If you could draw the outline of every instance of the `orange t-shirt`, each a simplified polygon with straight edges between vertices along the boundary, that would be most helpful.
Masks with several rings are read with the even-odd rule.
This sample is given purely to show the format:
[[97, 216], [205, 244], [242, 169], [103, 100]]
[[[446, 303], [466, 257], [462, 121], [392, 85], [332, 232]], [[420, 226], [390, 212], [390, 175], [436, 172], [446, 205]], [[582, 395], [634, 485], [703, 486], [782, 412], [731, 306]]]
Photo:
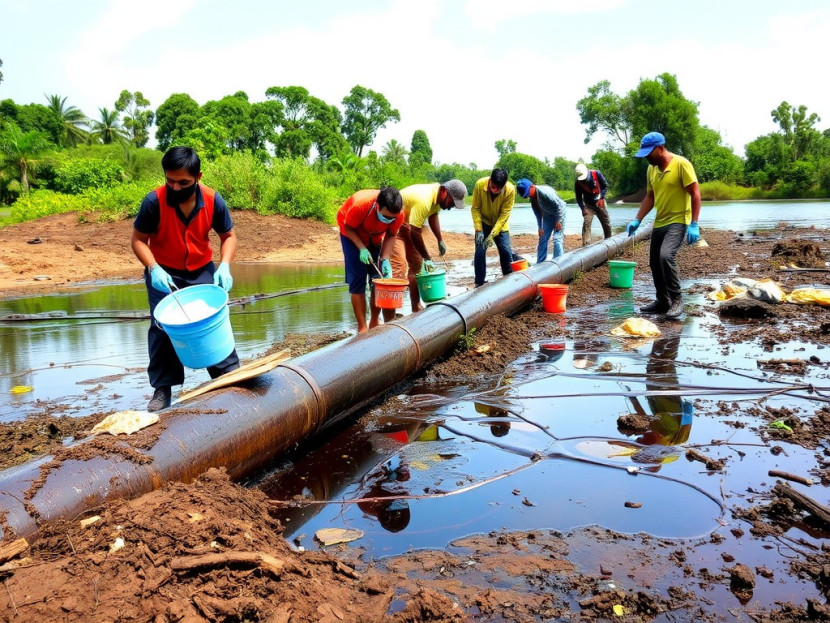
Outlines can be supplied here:
[[377, 218], [377, 212], [375, 205], [379, 192], [378, 190], [361, 190], [349, 197], [339, 209], [337, 215], [338, 226], [341, 234], [346, 235], [345, 226], [347, 225], [357, 231], [360, 238], [366, 246], [380, 246], [385, 235], [396, 236], [403, 222], [403, 211], [401, 211], [391, 223], [384, 223]]

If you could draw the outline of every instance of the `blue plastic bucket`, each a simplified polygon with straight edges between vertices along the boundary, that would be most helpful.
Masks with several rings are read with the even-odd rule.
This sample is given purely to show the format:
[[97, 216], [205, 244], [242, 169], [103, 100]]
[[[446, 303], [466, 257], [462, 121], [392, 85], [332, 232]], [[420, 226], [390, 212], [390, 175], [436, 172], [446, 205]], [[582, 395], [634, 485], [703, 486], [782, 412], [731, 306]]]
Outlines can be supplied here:
[[[235, 345], [227, 304], [228, 295], [223, 288], [210, 284], [201, 284], [184, 288], [164, 298], [158, 303], [154, 311], [154, 319], [169, 336], [176, 353], [184, 366], [195, 369], [205, 368], [218, 364], [231, 354]], [[218, 311], [207, 317], [193, 322], [178, 324], [162, 322], [159, 318], [163, 317], [167, 309], [183, 306], [199, 300]]]

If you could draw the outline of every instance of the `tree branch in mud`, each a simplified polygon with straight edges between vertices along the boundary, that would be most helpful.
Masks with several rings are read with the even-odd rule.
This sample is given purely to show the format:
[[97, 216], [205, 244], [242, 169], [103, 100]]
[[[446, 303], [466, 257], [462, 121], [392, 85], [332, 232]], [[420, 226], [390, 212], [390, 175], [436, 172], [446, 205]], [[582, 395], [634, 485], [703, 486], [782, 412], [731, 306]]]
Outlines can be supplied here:
[[807, 496], [795, 490], [786, 483], [777, 483], [773, 489], [773, 493], [791, 500], [796, 506], [808, 512], [821, 520], [825, 524], [830, 526], [830, 509]]

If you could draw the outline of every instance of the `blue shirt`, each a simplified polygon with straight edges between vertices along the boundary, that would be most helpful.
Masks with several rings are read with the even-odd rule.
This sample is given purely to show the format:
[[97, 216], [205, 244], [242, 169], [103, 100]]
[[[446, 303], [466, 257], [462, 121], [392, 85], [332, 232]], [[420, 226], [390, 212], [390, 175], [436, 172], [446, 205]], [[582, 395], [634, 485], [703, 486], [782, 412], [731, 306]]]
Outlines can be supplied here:
[[535, 185], [535, 197], [531, 197], [531, 206], [537, 221], [537, 225], [541, 228], [541, 221], [543, 216], [552, 216], [557, 222], [564, 223], [566, 204], [550, 186], [542, 185]]

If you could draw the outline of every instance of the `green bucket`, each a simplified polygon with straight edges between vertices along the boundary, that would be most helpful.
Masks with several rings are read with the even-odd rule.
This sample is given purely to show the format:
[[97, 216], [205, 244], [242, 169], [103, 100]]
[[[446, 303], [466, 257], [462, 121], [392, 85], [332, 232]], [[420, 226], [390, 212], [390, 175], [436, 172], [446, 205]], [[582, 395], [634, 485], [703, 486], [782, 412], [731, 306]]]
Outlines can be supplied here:
[[634, 270], [636, 266], [636, 262], [619, 260], [611, 260], [608, 262], [610, 274], [610, 283], [611, 287], [620, 288], [631, 288], [633, 282]]
[[446, 297], [445, 270], [437, 270], [432, 272], [422, 272], [417, 274], [416, 277], [420, 298], [426, 303], [442, 300]]

